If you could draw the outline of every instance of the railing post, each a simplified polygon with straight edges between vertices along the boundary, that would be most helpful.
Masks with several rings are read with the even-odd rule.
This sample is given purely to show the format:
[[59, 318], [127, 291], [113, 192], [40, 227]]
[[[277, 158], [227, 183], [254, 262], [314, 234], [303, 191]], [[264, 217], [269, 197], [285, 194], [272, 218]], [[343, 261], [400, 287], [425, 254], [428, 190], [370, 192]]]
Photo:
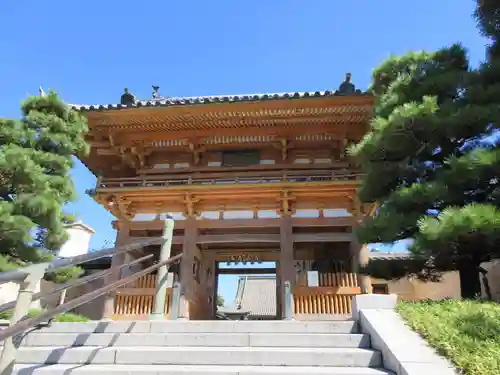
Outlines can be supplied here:
[[181, 286], [179, 282], [175, 282], [173, 285], [172, 302], [171, 310], [170, 315], [170, 320], [177, 320], [179, 316], [179, 312], [181, 295], [180, 290], [181, 290]]
[[[29, 311], [37, 285], [44, 276], [46, 271], [51, 263], [41, 263], [39, 264], [31, 265], [25, 269], [27, 275], [25, 279], [19, 283], [19, 290], [14, 310], [10, 322], [9, 327], [13, 326], [25, 317]], [[12, 373], [15, 362], [15, 358], [20, 342], [16, 336], [5, 338], [4, 347], [0, 359], [0, 375], [9, 375]]]
[[[165, 319], [165, 309], [168, 274], [168, 265], [165, 265], [157, 269], [156, 289], [153, 308], [150, 318], [152, 320], [161, 320]], [[171, 256], [171, 249], [174, 225], [174, 219], [168, 214], [164, 224], [163, 235], [162, 233], [163, 243], [160, 252], [159, 260], [160, 262], [168, 260]]]
[[284, 286], [284, 319], [287, 320], [292, 320], [293, 318], [293, 297], [292, 293], [291, 282], [289, 281], [285, 281]]

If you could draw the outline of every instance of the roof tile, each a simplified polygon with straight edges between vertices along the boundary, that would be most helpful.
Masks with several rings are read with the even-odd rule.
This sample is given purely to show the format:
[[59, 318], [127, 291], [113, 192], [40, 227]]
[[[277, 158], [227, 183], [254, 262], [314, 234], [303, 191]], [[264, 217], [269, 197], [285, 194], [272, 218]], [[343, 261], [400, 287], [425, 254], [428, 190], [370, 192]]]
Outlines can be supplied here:
[[[255, 94], [208, 96], [190, 97], [162, 97], [154, 99], [144, 100], [138, 100], [132, 104], [79, 105], [72, 104], [71, 107], [76, 110], [83, 111], [96, 111], [117, 110], [130, 108], [153, 107], [183, 106], [188, 105], [245, 102], [273, 100], [292, 99], [315, 97], [346, 96], [344, 93], [338, 90], [332, 91], [327, 90], [323, 91], [290, 92], [286, 93], [267, 93]], [[357, 90], [349, 95], [356, 96], [368, 96], [371, 94]]]
[[273, 276], [241, 276], [238, 282], [238, 287], [234, 303], [230, 306], [219, 309], [222, 313], [241, 313], [250, 312], [251, 315], [256, 316], [276, 316], [276, 278]]

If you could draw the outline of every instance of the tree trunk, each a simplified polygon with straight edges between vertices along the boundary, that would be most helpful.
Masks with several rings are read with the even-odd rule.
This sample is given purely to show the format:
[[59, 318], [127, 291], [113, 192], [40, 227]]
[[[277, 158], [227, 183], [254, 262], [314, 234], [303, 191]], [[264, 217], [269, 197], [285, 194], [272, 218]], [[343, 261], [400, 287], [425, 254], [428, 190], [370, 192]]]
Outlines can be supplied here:
[[473, 299], [481, 296], [481, 285], [479, 275], [479, 264], [469, 260], [468, 262], [466, 261], [462, 262], [459, 266], [460, 285], [461, 291], [461, 297], [465, 299]]

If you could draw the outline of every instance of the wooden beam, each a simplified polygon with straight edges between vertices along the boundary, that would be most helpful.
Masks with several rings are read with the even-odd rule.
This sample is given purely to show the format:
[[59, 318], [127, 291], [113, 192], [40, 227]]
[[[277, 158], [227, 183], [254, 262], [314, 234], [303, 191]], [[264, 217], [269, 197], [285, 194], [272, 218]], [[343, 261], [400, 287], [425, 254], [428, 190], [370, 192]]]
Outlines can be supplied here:
[[[183, 245], [182, 249], [183, 255], [180, 266], [180, 273], [181, 291], [184, 308], [187, 307], [187, 302], [194, 302], [196, 298], [195, 291], [195, 275], [193, 275], [193, 267], [195, 258], [197, 251], [196, 245], [198, 232], [197, 231], [196, 221], [194, 217], [188, 217], [186, 220], [186, 226], [183, 238]], [[186, 314], [188, 312], [183, 310], [182, 314]]]
[[296, 286], [293, 290], [294, 295], [298, 295], [302, 296], [307, 295], [354, 295], [361, 294], [361, 288], [359, 287], [314, 287]]
[[[218, 136], [261, 136], [266, 135], [289, 136], [301, 133], [315, 134], [326, 133], [345, 133], [346, 129], [341, 126], [339, 127], [335, 120], [331, 121], [325, 120], [325, 123], [311, 126], [311, 124], [303, 125], [299, 125], [291, 127], [286, 125], [271, 127], [251, 127], [243, 128], [239, 127], [231, 128], [217, 128], [215, 127], [210, 129], [196, 130], [164, 131], [151, 133], [142, 131], [128, 132], [120, 131], [115, 140], [120, 144], [127, 144], [134, 140], [154, 141], [183, 139], [188, 138], [204, 137], [213, 135], [215, 130]], [[293, 119], [288, 120], [282, 122], [293, 121]]]
[[[249, 243], [280, 243], [281, 239], [279, 234], [218, 234], [214, 235], [201, 235], [197, 237], [197, 244], [223, 244], [232, 243], [236, 244]], [[305, 233], [293, 234], [292, 237], [293, 241], [297, 243], [314, 242], [351, 242], [354, 234], [350, 233], [321, 232], [323, 233]], [[130, 237], [130, 242], [153, 240], [159, 237]], [[184, 243], [184, 236], [174, 236], [172, 243], [177, 245]]]
[[198, 244], [208, 244], [231, 243], [280, 243], [280, 236], [277, 234], [225, 234], [223, 235], [200, 235], [197, 240]]
[[280, 276], [278, 301], [278, 309], [282, 316], [285, 317], [285, 299], [284, 301], [285, 293], [285, 282], [289, 282], [293, 285], [295, 284], [296, 274], [294, 266], [294, 240], [292, 222], [291, 216], [284, 209], [284, 213], [280, 220], [280, 249], [279, 272]]
[[218, 275], [249, 275], [270, 274], [275, 274], [276, 272], [276, 268], [219, 268], [217, 272]]
[[231, 252], [219, 252], [219, 250], [208, 249], [204, 249], [203, 254], [212, 253], [215, 261], [226, 263], [229, 262], [233, 262], [234, 255], [239, 253], [254, 254], [254, 260], [256, 256], [260, 262], [275, 262], [279, 260], [279, 251], [275, 249], [247, 249], [235, 250]]
[[[158, 197], [164, 197], [173, 196], [190, 192], [193, 194], [201, 194], [206, 193], [211, 197], [217, 194], [224, 196], [230, 193], [238, 195], [249, 193], [256, 195], [261, 195], [272, 192], [273, 193], [286, 189], [292, 194], [303, 191], [306, 194], [310, 194], [320, 192], [355, 194], [361, 180], [332, 180], [330, 181], [296, 182], [256, 183], [213, 184], [191, 184], [167, 186], [161, 186], [98, 188], [96, 194], [110, 194], [123, 196], [127, 198], [137, 195], [143, 200], [146, 198], [151, 199]], [[323, 198], [327, 199], [328, 195], [323, 193]]]
[[[321, 170], [330, 170], [353, 169], [352, 166], [345, 162], [334, 162], [332, 163], [304, 164], [283, 164], [261, 165], [254, 165], [243, 167], [213, 167], [205, 166], [201, 167], [179, 168], [178, 169], [172, 168], [154, 168], [140, 169], [137, 171], [139, 175], [146, 174], [166, 174], [170, 175], [181, 174], [212, 172], [222, 173], [227, 172], [240, 172], [263, 171], [278, 171], [281, 173], [288, 170], [304, 170], [308, 171]], [[137, 179], [142, 179], [142, 177], [137, 177]]]
[[[273, 227], [278, 228], [280, 225], [280, 219], [269, 219], [263, 218], [261, 219], [233, 219], [215, 220], [203, 219], [197, 220], [197, 227], [200, 229], [218, 229], [241, 228], [266, 228]], [[292, 227], [351, 227], [354, 223], [354, 217], [332, 217], [326, 218], [291, 218]], [[127, 223], [131, 230], [159, 230], [163, 228], [164, 220], [152, 220], [150, 221], [131, 221]], [[176, 220], [174, 229], [184, 229], [186, 220]]]
[[[157, 240], [159, 237], [160, 236], [156, 237], [152, 236], [154, 237], [129, 237], [130, 241], [130, 243], [138, 242], [147, 241]], [[184, 242], [184, 236], [173, 236], [172, 243], [173, 244], [178, 245], [182, 245]]]
[[353, 238], [353, 233], [301, 233], [299, 234], [294, 234], [293, 237], [294, 242], [300, 243], [309, 242], [315, 243], [320, 242], [351, 242]]

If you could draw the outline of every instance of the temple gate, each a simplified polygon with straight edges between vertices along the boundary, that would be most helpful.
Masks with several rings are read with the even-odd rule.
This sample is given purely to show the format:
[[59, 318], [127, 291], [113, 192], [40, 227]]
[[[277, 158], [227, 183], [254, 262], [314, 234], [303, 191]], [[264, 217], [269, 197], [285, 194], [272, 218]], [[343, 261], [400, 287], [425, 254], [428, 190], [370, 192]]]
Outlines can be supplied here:
[[[216, 264], [221, 261], [249, 262], [256, 259], [276, 262], [277, 313], [283, 317], [284, 281], [292, 283], [295, 314], [349, 314], [352, 295], [371, 292], [369, 278], [356, 274], [357, 267], [368, 260], [366, 247], [357, 243], [352, 231], [363, 217], [374, 213], [374, 205], [361, 205], [355, 196], [361, 173], [345, 151], [349, 143], [359, 140], [367, 130], [374, 100], [372, 96], [355, 89], [348, 75], [337, 91], [188, 98], [161, 97], [156, 86], [152, 100], [138, 100], [126, 89], [118, 105], [74, 106], [88, 118], [91, 153], [82, 160], [99, 178], [92, 193], [95, 199], [116, 217], [117, 243], [121, 245], [161, 236], [164, 216], [170, 214], [176, 219], [171, 255], [184, 254], [180, 264], [170, 269], [168, 284], [181, 283], [181, 317], [192, 319], [214, 319], [216, 304]], [[103, 315], [119, 319], [147, 316], [151, 310], [155, 275], [150, 275], [108, 297]], [[148, 246], [136, 255], [159, 252], [159, 246]], [[122, 264], [127, 260], [115, 255], [113, 265]], [[170, 314], [170, 296], [165, 307], [165, 315]]]

